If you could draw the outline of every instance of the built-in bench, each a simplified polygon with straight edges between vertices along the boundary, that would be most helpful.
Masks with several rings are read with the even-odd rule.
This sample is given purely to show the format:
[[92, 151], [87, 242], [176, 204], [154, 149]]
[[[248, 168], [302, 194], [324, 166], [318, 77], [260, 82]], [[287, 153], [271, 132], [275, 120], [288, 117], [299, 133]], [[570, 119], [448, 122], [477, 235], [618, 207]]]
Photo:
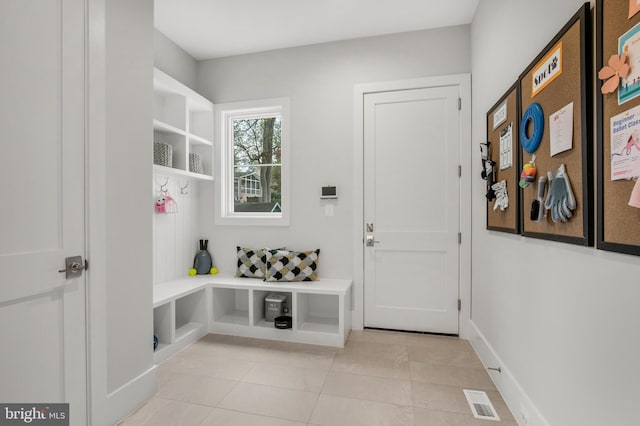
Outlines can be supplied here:
[[[351, 328], [352, 280], [323, 278], [312, 282], [264, 282], [258, 279], [239, 278], [220, 274], [188, 277], [155, 285], [153, 292], [154, 333], [158, 338], [159, 343], [155, 353], [156, 365], [179, 350], [209, 333], [213, 333], [343, 347]], [[272, 321], [265, 321], [264, 298], [271, 293], [284, 294], [292, 319], [292, 329], [276, 329]]]

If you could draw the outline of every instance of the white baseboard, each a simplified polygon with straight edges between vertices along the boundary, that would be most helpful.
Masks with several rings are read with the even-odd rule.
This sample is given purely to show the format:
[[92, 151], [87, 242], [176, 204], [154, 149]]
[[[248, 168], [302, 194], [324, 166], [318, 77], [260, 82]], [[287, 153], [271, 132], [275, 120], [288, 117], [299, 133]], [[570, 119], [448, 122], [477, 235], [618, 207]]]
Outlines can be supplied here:
[[549, 424], [525, 392], [508, 368], [495, 351], [475, 324], [470, 320], [469, 335], [469, 340], [472, 346], [485, 368], [492, 367], [496, 368], [500, 366], [501, 372], [488, 370], [489, 375], [512, 413], [518, 424], [522, 426], [549, 426]]
[[131, 413], [154, 395], [157, 390], [157, 377], [156, 366], [154, 366], [124, 385], [114, 391], [107, 396], [107, 412], [109, 417], [106, 424], [114, 425]]

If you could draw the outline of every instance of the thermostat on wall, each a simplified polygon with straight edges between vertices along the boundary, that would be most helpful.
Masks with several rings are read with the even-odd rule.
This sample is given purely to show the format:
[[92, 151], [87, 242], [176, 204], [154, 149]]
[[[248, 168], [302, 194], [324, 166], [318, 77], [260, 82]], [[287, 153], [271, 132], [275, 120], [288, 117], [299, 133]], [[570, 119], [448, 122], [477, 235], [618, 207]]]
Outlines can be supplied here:
[[336, 186], [325, 186], [321, 188], [321, 199], [338, 199]]

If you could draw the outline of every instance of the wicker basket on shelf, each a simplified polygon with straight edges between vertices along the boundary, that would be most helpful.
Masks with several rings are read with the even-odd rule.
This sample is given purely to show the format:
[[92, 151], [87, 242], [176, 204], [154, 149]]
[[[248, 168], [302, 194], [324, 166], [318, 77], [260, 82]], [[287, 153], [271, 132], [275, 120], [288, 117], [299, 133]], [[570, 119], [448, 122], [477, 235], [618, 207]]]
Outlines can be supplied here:
[[153, 154], [154, 158], [154, 164], [167, 167], [172, 167], [173, 159], [173, 146], [169, 144], [165, 143], [158, 142], [154, 142]]
[[189, 153], [189, 171], [200, 174], [203, 174], [203, 169], [202, 160], [200, 155], [196, 153]]

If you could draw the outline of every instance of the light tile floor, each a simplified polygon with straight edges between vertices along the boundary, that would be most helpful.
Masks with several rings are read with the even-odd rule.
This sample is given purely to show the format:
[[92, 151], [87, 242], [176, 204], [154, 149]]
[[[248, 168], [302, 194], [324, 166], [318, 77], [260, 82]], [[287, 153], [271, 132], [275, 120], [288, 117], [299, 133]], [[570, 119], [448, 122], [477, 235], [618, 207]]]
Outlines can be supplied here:
[[[467, 341], [449, 337], [370, 330], [352, 332], [344, 349], [332, 348], [210, 334], [163, 363], [158, 370], [159, 390], [153, 398], [122, 422], [120, 426], [321, 426], [393, 426], [397, 425], [432, 426], [516, 426], [514, 419]], [[485, 390], [501, 418], [501, 422], [478, 420], [473, 417], [463, 393], [463, 388]]]

